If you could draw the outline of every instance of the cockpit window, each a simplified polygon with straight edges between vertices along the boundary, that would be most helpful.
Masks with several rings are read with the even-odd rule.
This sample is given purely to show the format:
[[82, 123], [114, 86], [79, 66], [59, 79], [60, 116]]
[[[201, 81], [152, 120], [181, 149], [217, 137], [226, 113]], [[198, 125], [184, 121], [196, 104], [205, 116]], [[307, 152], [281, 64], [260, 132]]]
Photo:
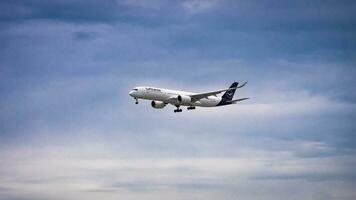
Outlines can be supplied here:
[[136, 88], [133, 89], [134, 91], [138, 91], [138, 89]]

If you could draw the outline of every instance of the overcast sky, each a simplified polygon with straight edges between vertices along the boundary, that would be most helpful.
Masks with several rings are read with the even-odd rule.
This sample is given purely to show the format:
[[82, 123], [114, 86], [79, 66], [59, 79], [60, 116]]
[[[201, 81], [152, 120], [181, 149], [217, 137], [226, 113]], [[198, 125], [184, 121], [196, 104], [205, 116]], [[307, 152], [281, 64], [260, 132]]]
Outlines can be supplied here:
[[[161, 0], [124, 0], [120, 1], [68, 0], [49, 1], [33, 0], [1, 0], [0, 5], [0, 200], [13, 200], [144, 199], [224, 199], [271, 199], [275, 200], [298, 199], [333, 199], [356, 200], [356, 27], [356, 1], [314, 0], [310, 1], [200, 0], [169, 1]], [[134, 86], [145, 85], [197, 92], [227, 88], [234, 81], [249, 81], [247, 85], [235, 94], [235, 98], [248, 97], [252, 99], [230, 106], [173, 113], [174, 107], [168, 106], [161, 110], [152, 108], [149, 101], [142, 101], [137, 106], [128, 93]]]

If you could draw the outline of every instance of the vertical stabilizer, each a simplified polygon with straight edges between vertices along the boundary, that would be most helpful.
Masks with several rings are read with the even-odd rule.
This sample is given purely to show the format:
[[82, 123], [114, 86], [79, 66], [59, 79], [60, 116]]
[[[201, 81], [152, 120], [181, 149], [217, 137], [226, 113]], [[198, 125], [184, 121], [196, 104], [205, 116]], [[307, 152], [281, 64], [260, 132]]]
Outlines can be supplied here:
[[232, 100], [235, 93], [236, 89], [238, 86], [238, 82], [234, 82], [229, 88], [233, 88], [234, 89], [227, 90], [222, 97], [222, 99], [226, 101], [230, 101]]

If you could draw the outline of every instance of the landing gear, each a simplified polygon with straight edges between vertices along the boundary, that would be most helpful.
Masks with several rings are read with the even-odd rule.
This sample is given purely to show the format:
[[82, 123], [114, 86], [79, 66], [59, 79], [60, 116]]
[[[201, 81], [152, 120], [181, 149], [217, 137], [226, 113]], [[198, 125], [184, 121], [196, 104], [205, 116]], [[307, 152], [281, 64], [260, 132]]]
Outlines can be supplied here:
[[135, 104], [138, 104], [138, 100], [139, 99], [135, 98]]
[[179, 106], [175, 106], [178, 108], [174, 110], [175, 114], [177, 112], [182, 112], [182, 109], [179, 108]]
[[187, 107], [187, 110], [194, 110], [195, 108], [195, 106], [191, 106]]

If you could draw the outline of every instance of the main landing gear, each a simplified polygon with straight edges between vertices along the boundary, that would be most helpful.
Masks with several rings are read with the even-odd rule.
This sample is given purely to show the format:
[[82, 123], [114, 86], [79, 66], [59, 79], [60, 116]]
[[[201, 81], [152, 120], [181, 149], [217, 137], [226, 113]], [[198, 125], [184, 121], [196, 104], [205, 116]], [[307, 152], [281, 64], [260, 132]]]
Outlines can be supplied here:
[[194, 106], [191, 106], [187, 107], [187, 110], [194, 110], [196, 108]]
[[178, 108], [174, 110], [175, 114], [177, 112], [182, 112], [182, 109], [178, 109]]
[[[174, 110], [175, 114], [177, 112], [182, 112], [182, 109], [179, 108], [179, 106], [175, 106], [178, 108]], [[195, 108], [195, 106], [191, 106], [187, 107], [187, 110], [194, 110]]]
[[175, 114], [177, 112], [182, 112], [182, 109], [179, 108], [179, 106], [175, 106], [178, 108], [174, 110]]

